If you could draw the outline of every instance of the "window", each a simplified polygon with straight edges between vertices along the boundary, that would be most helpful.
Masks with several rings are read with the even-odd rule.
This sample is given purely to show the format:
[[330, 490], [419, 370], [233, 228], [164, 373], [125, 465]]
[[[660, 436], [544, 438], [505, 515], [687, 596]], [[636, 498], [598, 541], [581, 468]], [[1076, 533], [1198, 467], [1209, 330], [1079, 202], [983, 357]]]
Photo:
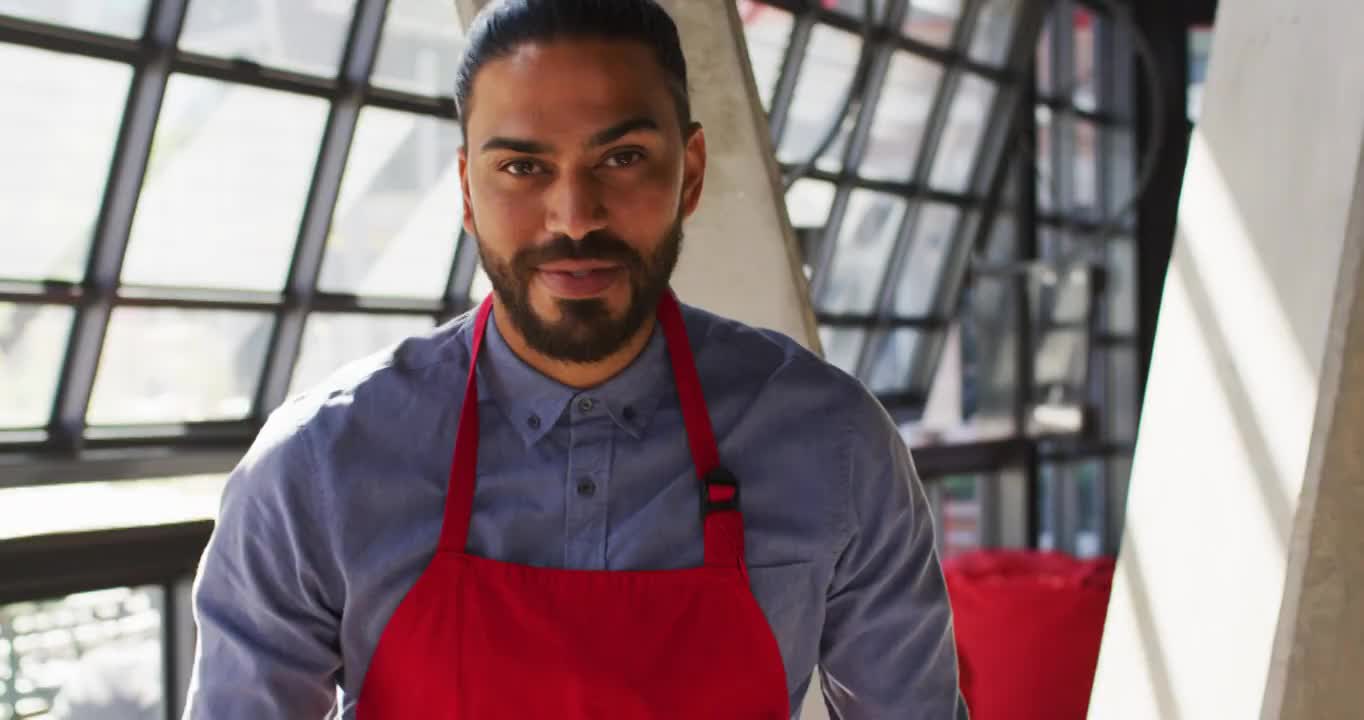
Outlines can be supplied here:
[[181, 75], [170, 77], [123, 269], [123, 281], [129, 284], [234, 289], [275, 292], [283, 289], [307, 196], [327, 111], [326, 103], [320, 99]]
[[326, 77], [335, 76], [340, 65], [355, 0], [330, 0], [326, 2], [258, 2], [254, 0], [192, 0], [189, 5], [179, 45], [187, 51], [228, 58], [240, 58], [267, 66]]
[[[0, 187], [15, 212], [0, 213], [0, 374], [19, 381], [0, 383], [0, 454], [26, 458], [14, 483], [51, 482], [33, 457], [78, 462], [92, 473], [181, 476], [187, 469], [222, 471], [289, 392], [307, 388], [352, 359], [424, 332], [469, 307], [474, 277], [471, 243], [463, 242], [456, 154], [462, 137], [447, 100], [463, 39], [448, 1], [392, 0], [385, 18], [358, 14], [355, 0], [297, 3], [268, 0], [190, 0], [186, 3], [0, 0], [0, 23], [6, 23], [0, 64], [26, 70], [0, 76], [0, 91], [15, 102], [0, 103]], [[82, 461], [115, 450], [113, 465]]]
[[438, 299], [445, 293], [462, 230], [462, 193], [459, 183], [457, 155], [462, 139], [457, 123], [380, 108], [368, 107], [361, 111], [333, 219], [319, 284], [323, 291], [348, 294]]
[[75, 717], [123, 717], [152, 719], [166, 717], [162, 636], [164, 597], [159, 587], [125, 587], [68, 596], [64, 598], [0, 606], [0, 718]]
[[149, 0], [81, 0], [77, 2], [50, 0], [0, 0], [0, 14], [92, 32], [131, 38], [141, 36], [144, 25]]
[[10, 45], [0, 44], [0, 67], [25, 68], [25, 72], [6, 72], [0, 76], [0, 92], [7, 100], [0, 104], [0, 123], [7, 131], [0, 134], [0, 193], [5, 199], [5, 210], [0, 216], [0, 279], [79, 281], [83, 276], [132, 75], [131, 65]]

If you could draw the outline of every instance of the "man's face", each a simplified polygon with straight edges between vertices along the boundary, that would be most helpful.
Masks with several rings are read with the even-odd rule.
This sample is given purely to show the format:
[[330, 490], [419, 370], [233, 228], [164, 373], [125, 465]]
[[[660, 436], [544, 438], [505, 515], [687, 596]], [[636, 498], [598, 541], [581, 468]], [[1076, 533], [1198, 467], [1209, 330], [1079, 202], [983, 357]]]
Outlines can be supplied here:
[[651, 315], [677, 261], [683, 219], [693, 213], [700, 196], [705, 163], [704, 134], [681, 127], [665, 74], [649, 47], [628, 41], [567, 40], [526, 45], [481, 67], [474, 82], [460, 167], [465, 197], [464, 228], [478, 239], [480, 254], [498, 299], [531, 348], [554, 359], [583, 363], [599, 361], [622, 347]]

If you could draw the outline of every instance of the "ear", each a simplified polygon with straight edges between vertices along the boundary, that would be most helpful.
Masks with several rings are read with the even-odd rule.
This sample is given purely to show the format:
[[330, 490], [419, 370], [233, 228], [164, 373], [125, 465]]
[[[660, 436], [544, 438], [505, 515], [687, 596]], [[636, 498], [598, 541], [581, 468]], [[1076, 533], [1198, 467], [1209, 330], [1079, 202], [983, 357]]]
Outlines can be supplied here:
[[463, 213], [462, 224], [466, 234], [472, 237], [476, 236], [474, 218], [472, 210], [472, 200], [468, 175], [468, 162], [467, 145], [460, 147], [458, 154], [458, 165], [462, 199]]
[[688, 130], [683, 161], [682, 214], [684, 218], [690, 217], [699, 205], [704, 185], [704, 179], [707, 161], [706, 144], [704, 130], [699, 123], [693, 123]]

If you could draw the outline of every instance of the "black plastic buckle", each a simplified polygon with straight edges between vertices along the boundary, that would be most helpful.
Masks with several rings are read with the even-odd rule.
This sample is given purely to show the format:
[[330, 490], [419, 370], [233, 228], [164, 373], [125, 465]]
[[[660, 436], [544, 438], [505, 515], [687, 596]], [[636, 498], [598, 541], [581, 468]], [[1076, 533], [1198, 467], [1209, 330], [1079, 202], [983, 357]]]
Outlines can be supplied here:
[[[739, 511], [740, 490], [738, 481], [732, 473], [722, 466], [714, 469], [703, 479], [702, 496], [702, 513], [703, 517], [711, 513], [725, 511]], [[711, 486], [724, 486], [732, 489], [732, 494], [727, 500], [711, 500]]]

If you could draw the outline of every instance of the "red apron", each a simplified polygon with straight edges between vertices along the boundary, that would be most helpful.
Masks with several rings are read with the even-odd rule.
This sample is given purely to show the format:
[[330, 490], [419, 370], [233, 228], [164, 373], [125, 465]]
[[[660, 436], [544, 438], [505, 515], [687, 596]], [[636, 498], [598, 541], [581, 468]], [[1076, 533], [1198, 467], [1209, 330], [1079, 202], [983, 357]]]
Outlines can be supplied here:
[[743, 525], [734, 478], [720, 466], [713, 432], [678, 305], [671, 293], [665, 293], [658, 309], [698, 478], [698, 512], [704, 513], [704, 566], [671, 571], [607, 571], [540, 568], [480, 558], [465, 552], [476, 479], [479, 428], [476, 366], [491, 308], [491, 298], [480, 307], [475, 325], [472, 357], [457, 435], [441, 536], [434, 557], [387, 624], [371, 662], [359, 699], [358, 720], [537, 720], [707, 719], [788, 720], [786, 678], [776, 640], [749, 587], [743, 551]]

